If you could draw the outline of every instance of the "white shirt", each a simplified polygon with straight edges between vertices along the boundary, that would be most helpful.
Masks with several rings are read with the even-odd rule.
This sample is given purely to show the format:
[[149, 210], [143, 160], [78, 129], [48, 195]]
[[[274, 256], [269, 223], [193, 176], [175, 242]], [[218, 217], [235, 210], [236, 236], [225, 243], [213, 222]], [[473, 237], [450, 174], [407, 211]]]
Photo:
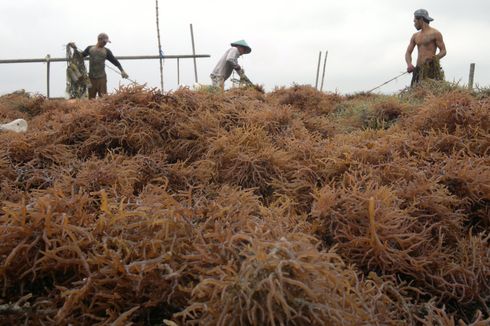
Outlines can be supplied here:
[[224, 80], [228, 79], [232, 73], [234, 68], [238, 66], [237, 58], [241, 55], [237, 47], [232, 47], [227, 50], [218, 62], [210, 76], [225, 78]]

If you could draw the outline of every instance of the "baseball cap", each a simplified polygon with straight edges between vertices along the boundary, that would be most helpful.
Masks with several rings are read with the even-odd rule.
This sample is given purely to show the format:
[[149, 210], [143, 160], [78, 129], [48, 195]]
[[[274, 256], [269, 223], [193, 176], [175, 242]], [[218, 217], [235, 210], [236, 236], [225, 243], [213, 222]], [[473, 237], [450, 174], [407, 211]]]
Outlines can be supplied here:
[[111, 43], [111, 41], [109, 39], [108, 35], [105, 33], [101, 33], [99, 34], [97, 39], [100, 40], [105, 40], [109, 43]]
[[428, 11], [424, 9], [419, 9], [414, 12], [414, 16], [418, 18], [423, 18], [427, 20], [428, 21], [433, 21], [434, 19], [430, 17]]

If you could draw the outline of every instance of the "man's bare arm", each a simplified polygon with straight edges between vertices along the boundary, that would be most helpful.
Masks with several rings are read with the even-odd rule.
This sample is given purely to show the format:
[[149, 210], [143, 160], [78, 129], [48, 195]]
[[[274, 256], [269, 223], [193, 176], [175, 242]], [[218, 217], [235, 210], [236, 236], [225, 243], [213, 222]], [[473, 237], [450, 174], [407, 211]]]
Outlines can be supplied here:
[[414, 34], [411, 39], [407, 49], [406, 51], [405, 58], [407, 65], [407, 70], [410, 74], [414, 69], [414, 67], [412, 63], [412, 54], [414, 49], [416, 45], [415, 38], [415, 34]]
[[442, 34], [439, 31], [436, 35], [436, 45], [439, 49], [439, 53], [436, 56], [440, 59], [444, 57], [447, 53], [445, 44], [443, 40]]

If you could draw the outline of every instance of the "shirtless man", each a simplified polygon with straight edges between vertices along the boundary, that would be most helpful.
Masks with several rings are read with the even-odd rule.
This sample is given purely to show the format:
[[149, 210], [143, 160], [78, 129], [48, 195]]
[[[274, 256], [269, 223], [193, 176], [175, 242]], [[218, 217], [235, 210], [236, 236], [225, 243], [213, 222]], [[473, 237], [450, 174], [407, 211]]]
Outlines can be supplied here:
[[[425, 9], [420, 9], [415, 11], [414, 16], [414, 26], [419, 32], [413, 34], [406, 52], [405, 57], [407, 65], [407, 72], [413, 73], [411, 85], [414, 86], [420, 81], [427, 78], [439, 80], [444, 79], [444, 74], [439, 64], [439, 60], [445, 56], [447, 52], [442, 35], [439, 31], [429, 26], [430, 22], [433, 20]], [[415, 47], [417, 45], [418, 55], [415, 68], [412, 63], [412, 53]], [[437, 49], [439, 49], [439, 53], [436, 54]]]

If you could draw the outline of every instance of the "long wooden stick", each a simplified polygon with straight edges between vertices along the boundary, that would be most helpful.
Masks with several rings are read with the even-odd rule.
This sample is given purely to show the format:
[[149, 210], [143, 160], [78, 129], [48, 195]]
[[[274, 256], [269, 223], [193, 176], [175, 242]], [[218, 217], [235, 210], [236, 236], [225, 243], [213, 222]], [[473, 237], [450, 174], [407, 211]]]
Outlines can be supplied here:
[[369, 93], [370, 93], [375, 90], [381, 87], [382, 86], [383, 86], [396, 79], [408, 73], [409, 72], [405, 72], [401, 73], [402, 74], [396, 76], [380, 85], [366, 92]]
[[160, 59], [159, 57], [160, 65], [160, 73], [161, 89], [162, 93], [164, 92], [163, 73], [163, 54], [161, 44], [160, 34], [159, 23], [159, 11], [158, 0], [156, 0], [156, 19], [157, 31], [158, 45], [159, 53]]

